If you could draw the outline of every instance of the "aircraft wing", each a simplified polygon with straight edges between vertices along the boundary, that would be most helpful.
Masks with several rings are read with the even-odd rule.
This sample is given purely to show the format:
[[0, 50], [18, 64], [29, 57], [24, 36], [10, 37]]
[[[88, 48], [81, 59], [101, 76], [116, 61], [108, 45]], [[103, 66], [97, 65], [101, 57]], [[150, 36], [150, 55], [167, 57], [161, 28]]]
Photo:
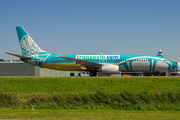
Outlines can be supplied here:
[[69, 57], [60, 56], [58, 57], [63, 58], [69, 60], [74, 61], [77, 63], [75, 64], [80, 64], [82, 66], [89, 67], [100, 68], [100, 67], [104, 65], [102, 64], [93, 62], [82, 60]]
[[24, 56], [11, 53], [5, 52], [5, 53], [19, 58], [28, 59], [33, 59], [30, 57]]

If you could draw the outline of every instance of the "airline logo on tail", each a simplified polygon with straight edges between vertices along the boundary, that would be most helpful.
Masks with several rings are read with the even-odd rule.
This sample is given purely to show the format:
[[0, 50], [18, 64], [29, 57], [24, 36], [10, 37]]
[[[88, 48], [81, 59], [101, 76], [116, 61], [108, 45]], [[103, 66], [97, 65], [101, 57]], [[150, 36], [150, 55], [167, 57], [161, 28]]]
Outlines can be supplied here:
[[41, 52], [46, 52], [42, 50], [34, 41], [27, 33], [22, 27], [16, 27], [18, 35], [20, 45], [22, 54], [23, 56], [38, 55], [40, 51]]
[[40, 54], [38, 53], [42, 51], [32, 39], [30, 36], [26, 35], [20, 40], [20, 43], [22, 55], [27, 56], [31, 55], [35, 55]]

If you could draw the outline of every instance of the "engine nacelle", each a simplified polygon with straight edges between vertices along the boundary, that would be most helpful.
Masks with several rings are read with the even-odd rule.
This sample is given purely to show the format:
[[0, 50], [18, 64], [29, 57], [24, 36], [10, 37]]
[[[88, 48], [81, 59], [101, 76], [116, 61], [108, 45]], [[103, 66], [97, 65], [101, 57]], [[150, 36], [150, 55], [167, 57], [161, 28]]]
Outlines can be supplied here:
[[119, 68], [119, 66], [115, 65], [109, 65], [107, 66], [102, 66], [101, 71], [103, 74], [119, 74], [120, 73]]

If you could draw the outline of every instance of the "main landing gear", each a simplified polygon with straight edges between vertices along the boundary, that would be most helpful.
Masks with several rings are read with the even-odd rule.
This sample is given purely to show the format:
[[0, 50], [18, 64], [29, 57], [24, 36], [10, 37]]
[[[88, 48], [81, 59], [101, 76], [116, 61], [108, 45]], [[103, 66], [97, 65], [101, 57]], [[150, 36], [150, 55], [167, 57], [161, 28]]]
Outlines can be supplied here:
[[97, 72], [95, 71], [90, 71], [90, 74], [88, 75], [93, 76], [97, 76]]

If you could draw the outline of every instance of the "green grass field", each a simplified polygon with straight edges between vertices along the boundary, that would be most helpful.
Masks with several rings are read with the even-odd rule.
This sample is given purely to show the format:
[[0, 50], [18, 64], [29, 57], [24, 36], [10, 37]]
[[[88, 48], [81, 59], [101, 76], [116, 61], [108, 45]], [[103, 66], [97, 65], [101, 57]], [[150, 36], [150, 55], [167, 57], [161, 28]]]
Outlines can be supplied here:
[[75, 94], [76, 93], [93, 93], [99, 91], [101, 91], [111, 93], [115, 93], [119, 92], [124, 91], [132, 93], [140, 93], [144, 92], [153, 93], [167, 92], [180, 91], [180, 77], [0, 77], [0, 91], [4, 93], [30, 94], [45, 93], [49, 94], [54, 93], [68, 94], [71, 93]]
[[71, 120], [91, 120], [89, 119], [96, 120], [138, 120], [142, 119], [149, 120], [168, 120], [170, 119], [175, 120], [179, 120], [180, 116], [180, 112], [178, 111], [128, 111], [110, 110], [67, 110], [55, 110], [45, 109], [37, 110], [33, 110], [13, 109], [0, 109], [0, 119], [52, 119]]
[[169, 118], [177, 119], [179, 118], [180, 104], [180, 77], [0, 77], [0, 118], [19, 119], [55, 119], [59, 118], [64, 119], [171, 119]]

